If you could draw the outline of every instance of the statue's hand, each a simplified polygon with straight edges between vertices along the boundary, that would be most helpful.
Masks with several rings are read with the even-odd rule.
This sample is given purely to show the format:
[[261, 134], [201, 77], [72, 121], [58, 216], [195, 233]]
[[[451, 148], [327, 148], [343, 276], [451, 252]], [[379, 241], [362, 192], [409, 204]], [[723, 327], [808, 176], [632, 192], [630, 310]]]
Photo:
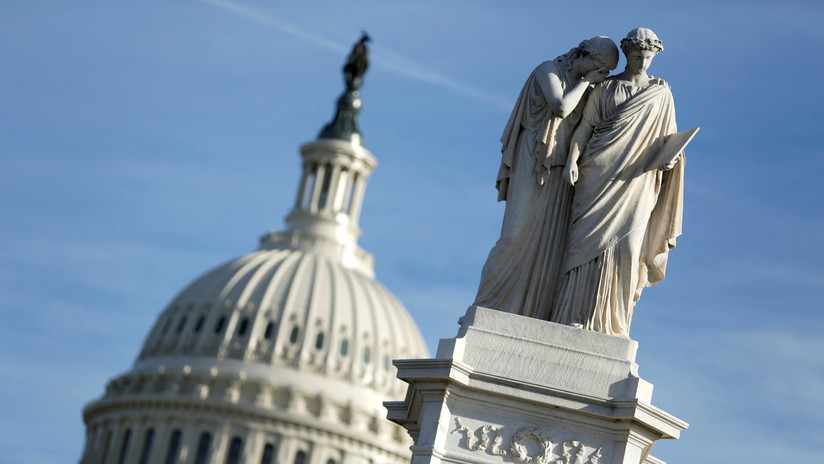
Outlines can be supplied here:
[[563, 178], [572, 186], [577, 182], [578, 178], [578, 167], [576, 162], [570, 162], [565, 166], [563, 174]]
[[668, 83], [664, 80], [659, 78], [655, 78], [651, 76], [650, 77], [650, 84], [655, 85], [655, 84], [660, 85], [668, 86]]
[[609, 72], [609, 69], [603, 68], [597, 68], [587, 73], [583, 79], [592, 84], [597, 84], [603, 82]]

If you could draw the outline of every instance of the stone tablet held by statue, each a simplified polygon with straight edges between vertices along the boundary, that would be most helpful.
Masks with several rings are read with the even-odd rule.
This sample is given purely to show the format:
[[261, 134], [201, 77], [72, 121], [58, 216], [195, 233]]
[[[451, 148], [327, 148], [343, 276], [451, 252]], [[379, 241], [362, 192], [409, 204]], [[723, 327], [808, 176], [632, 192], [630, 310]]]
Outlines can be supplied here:
[[655, 151], [651, 150], [647, 157], [648, 158], [644, 169], [645, 172], [664, 167], [672, 167], [684, 150], [687, 145], [693, 138], [700, 128], [697, 127], [692, 129], [663, 137], [662, 145]]

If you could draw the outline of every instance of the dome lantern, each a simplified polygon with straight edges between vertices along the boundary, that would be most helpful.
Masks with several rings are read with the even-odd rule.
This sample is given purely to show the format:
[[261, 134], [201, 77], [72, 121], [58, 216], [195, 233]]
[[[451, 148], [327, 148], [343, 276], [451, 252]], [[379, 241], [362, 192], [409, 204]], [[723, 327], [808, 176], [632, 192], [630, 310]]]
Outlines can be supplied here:
[[342, 264], [370, 276], [374, 275], [374, 265], [371, 255], [358, 247], [357, 240], [361, 234], [358, 224], [367, 180], [377, 164], [375, 157], [363, 147], [361, 134], [357, 126], [357, 117], [362, 105], [358, 90], [362, 83], [363, 75], [368, 67], [368, 49], [365, 44], [371, 40], [364, 31], [361, 39], [353, 48], [343, 69], [347, 87], [337, 102], [337, 111], [332, 122], [328, 123], [321, 131], [318, 139], [302, 146], [302, 173], [293, 209], [286, 218], [287, 230], [279, 233], [270, 232], [261, 238], [261, 249], [308, 248], [337, 260]]

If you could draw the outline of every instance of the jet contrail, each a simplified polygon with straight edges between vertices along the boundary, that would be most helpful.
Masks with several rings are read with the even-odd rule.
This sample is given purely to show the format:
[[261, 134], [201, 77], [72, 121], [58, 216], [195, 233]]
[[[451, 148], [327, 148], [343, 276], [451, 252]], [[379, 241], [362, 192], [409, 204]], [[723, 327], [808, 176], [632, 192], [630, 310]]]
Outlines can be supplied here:
[[[462, 96], [475, 100], [493, 104], [508, 111], [512, 104], [510, 98], [495, 94], [481, 88], [458, 81], [380, 46], [375, 46], [372, 51], [373, 65], [401, 76], [429, 84]], [[345, 55], [350, 46], [335, 42], [303, 30], [285, 22], [278, 20], [266, 12], [258, 9], [227, 0], [200, 0], [237, 16], [277, 30], [318, 47]]]

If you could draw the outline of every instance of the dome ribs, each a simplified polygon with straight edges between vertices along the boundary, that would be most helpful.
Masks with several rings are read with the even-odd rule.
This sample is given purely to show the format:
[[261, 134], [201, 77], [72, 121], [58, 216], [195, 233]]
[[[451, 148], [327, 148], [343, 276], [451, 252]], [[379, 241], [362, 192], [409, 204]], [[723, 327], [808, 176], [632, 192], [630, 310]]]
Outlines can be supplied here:
[[309, 293], [314, 281], [314, 275], [306, 269], [314, 268], [314, 260], [311, 256], [299, 251], [292, 252], [297, 256], [294, 265], [293, 277], [285, 294], [279, 326], [274, 340], [275, 348], [280, 352], [275, 355], [275, 363], [293, 365], [299, 352], [301, 341], [305, 334], [305, 326], [300, 325], [306, 321], [302, 314], [309, 303]]
[[362, 364], [361, 354], [363, 349], [363, 343], [360, 335], [363, 330], [361, 327], [362, 319], [360, 316], [363, 298], [360, 296], [359, 287], [353, 284], [354, 274], [352, 273], [342, 272], [343, 282], [349, 291], [350, 302], [349, 307], [351, 314], [351, 322], [349, 343], [348, 362], [345, 378], [351, 382], [361, 383], [362, 375], [358, 371]]
[[216, 352], [218, 358], [225, 358], [229, 353], [238, 320], [240, 306], [236, 303], [247, 285], [241, 285], [248, 282], [261, 262], [265, 262], [266, 256], [261, 251], [248, 255], [250, 259], [245, 261], [220, 289], [213, 306], [212, 311], [216, 319], [215, 325], [211, 332], [207, 331], [206, 336], [210, 334], [214, 337], [211, 341], [210, 351]]
[[382, 365], [382, 358], [384, 354], [384, 346], [383, 342], [386, 338], [389, 332], [385, 310], [379, 302], [375, 291], [374, 280], [368, 278], [362, 275], [358, 275], [355, 279], [360, 281], [361, 286], [365, 289], [369, 289], [370, 291], [365, 292], [368, 302], [367, 307], [369, 312], [372, 337], [371, 343], [372, 357], [369, 368], [373, 373], [370, 384], [377, 389], [383, 384], [382, 380], [384, 376]]
[[[256, 359], [270, 365], [274, 357], [277, 337], [275, 333], [277, 329], [274, 325], [283, 313], [283, 307], [282, 300], [294, 277], [294, 273], [288, 272], [295, 266], [298, 259], [297, 255], [286, 250], [279, 250], [275, 251], [269, 251], [273, 265], [270, 267], [271, 273], [260, 297], [257, 314], [250, 338], [255, 339]], [[265, 334], [269, 323], [273, 323], [272, 333], [267, 340]]]
[[398, 316], [400, 306], [378, 282], [372, 280], [371, 284], [375, 290], [376, 297], [380, 302], [380, 307], [383, 311], [382, 317], [386, 322], [386, 333], [382, 335], [383, 343], [383, 352], [380, 360], [382, 368], [382, 384], [387, 386], [392, 391], [399, 391], [404, 386], [402, 382], [394, 378], [394, 370], [391, 365], [386, 365], [387, 362], [391, 362], [397, 355], [406, 351], [408, 344], [408, 334], [402, 329], [400, 325], [405, 322], [404, 318]]
[[318, 256], [312, 256], [312, 274], [313, 282], [307, 294], [308, 302], [305, 306], [303, 321], [303, 337], [299, 344], [300, 348], [297, 354], [298, 366], [302, 368], [312, 367], [312, 370], [316, 370], [314, 355], [315, 348], [315, 340], [318, 330], [317, 326], [319, 312], [321, 315], [328, 305], [328, 292], [324, 291], [329, 287], [329, 281], [328, 276], [324, 271], [323, 258]]
[[[330, 263], [329, 268], [331, 279], [332, 294], [330, 311], [329, 332], [330, 337], [326, 357], [327, 372], [336, 376], [341, 376], [346, 368], [350, 365], [351, 353], [348, 352], [351, 335], [349, 331], [353, 317], [354, 317], [348, 302], [352, 301], [352, 292], [346, 281], [341, 267]], [[344, 343], [346, 347], [344, 354]]]
[[[237, 330], [233, 330], [230, 340], [234, 340], [230, 349], [230, 355], [236, 359], [256, 360], [257, 356], [254, 350], [258, 339], [257, 335], [260, 331], [260, 325], [261, 314], [266, 312], [262, 303], [262, 296], [269, 287], [271, 282], [271, 276], [283, 261], [277, 258], [278, 254], [282, 255], [286, 252], [280, 251], [265, 251], [259, 252], [262, 256], [262, 260], [256, 263], [257, 267], [253, 269], [249, 278], [236, 299], [235, 320], [238, 325]], [[245, 321], [246, 327], [242, 327]]]
[[290, 249], [269, 249], [256, 252], [216, 267], [181, 292], [161, 315], [148, 336], [139, 360], [155, 356], [179, 356], [189, 354], [297, 367], [393, 394], [398, 392], [393, 368], [387, 364], [393, 359], [426, 356], [426, 349], [410, 316], [389, 291], [373, 278], [323, 255]]
[[315, 345], [313, 351], [317, 368], [320, 372], [325, 374], [329, 372], [330, 362], [335, 354], [335, 328], [338, 323], [339, 318], [339, 314], [337, 310], [338, 288], [334, 264], [325, 258], [320, 260], [322, 273], [325, 277], [325, 281], [318, 282], [325, 282], [328, 292], [324, 299], [325, 306], [319, 316], [325, 315], [325, 317], [318, 317], [315, 327]]

